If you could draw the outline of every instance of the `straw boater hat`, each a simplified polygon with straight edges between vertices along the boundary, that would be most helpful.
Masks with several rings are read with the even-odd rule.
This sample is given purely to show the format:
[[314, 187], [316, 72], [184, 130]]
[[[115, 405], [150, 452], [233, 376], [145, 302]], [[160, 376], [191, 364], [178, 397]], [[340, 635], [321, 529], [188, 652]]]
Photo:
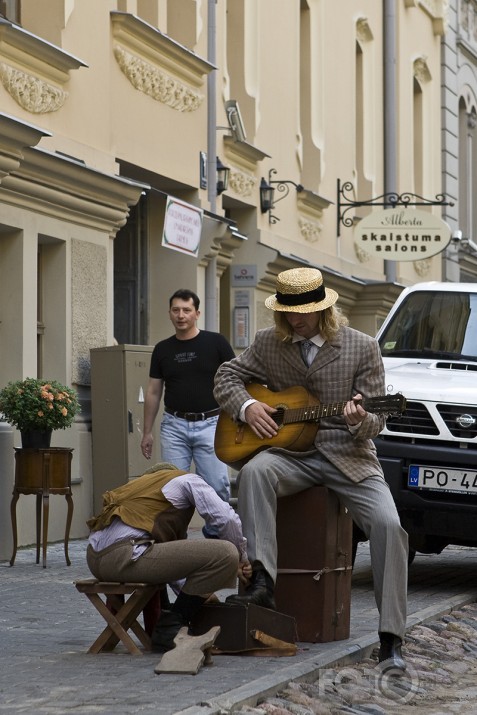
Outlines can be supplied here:
[[268, 297], [265, 301], [265, 306], [271, 310], [285, 312], [307, 313], [321, 311], [333, 305], [338, 299], [338, 293], [332, 289], [324, 287], [322, 273], [317, 269], [303, 267], [284, 271], [277, 275], [276, 295]]

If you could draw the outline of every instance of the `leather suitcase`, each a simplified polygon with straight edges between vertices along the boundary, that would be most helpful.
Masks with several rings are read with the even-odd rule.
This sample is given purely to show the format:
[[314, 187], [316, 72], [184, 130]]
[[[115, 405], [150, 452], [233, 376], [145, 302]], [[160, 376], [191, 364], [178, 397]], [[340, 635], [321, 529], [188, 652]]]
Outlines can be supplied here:
[[296, 640], [296, 625], [293, 617], [268, 609], [253, 605], [229, 605], [222, 603], [218, 604], [203, 605], [191, 624], [191, 629], [194, 635], [201, 635], [207, 632], [211, 627], [219, 625], [221, 630], [215, 641], [215, 647], [225, 653], [236, 653], [261, 650], [266, 651], [268, 647], [252, 636], [255, 631], [260, 631], [273, 638], [288, 644], [294, 644]]
[[326, 487], [311, 488], [297, 494], [278, 499], [277, 512], [278, 572], [275, 595], [278, 610], [296, 618], [298, 640], [302, 642], [329, 642], [349, 638], [352, 564], [352, 519], [335, 494]]

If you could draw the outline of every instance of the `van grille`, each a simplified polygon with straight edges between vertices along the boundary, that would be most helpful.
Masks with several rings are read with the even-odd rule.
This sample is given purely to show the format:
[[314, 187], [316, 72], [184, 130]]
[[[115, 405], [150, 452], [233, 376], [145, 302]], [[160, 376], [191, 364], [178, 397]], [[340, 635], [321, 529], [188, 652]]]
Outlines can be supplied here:
[[395, 433], [411, 433], [423, 436], [438, 435], [439, 431], [436, 426], [428, 410], [422, 403], [414, 402], [408, 400], [406, 404], [406, 409], [403, 415], [398, 417], [389, 417], [386, 423], [387, 431]]
[[[441, 416], [450, 432], [454, 437], [459, 438], [471, 439], [477, 437], [477, 407], [473, 407], [458, 405], [437, 405], [437, 408]], [[475, 420], [474, 424], [467, 427], [463, 427], [456, 422], [456, 419], [464, 415], [468, 415]]]
[[[439, 435], [439, 429], [425, 404], [408, 400], [404, 414], [400, 416], [390, 416], [386, 423], [386, 432], [393, 434], [402, 434], [413, 435], [422, 439]], [[439, 414], [448, 429], [447, 442], [454, 438], [458, 440], [471, 440], [477, 438], [477, 406], [437, 404], [436, 407]], [[458, 424], [457, 419], [468, 415], [470, 424]]]

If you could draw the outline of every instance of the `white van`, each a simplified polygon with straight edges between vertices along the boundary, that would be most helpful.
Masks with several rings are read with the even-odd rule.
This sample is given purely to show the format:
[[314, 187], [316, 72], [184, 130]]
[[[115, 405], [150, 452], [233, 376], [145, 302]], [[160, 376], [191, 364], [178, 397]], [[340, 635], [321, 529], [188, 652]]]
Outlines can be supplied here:
[[389, 417], [385, 428], [375, 441], [378, 455], [398, 509], [403, 527], [409, 532], [411, 560], [416, 552], [438, 553], [449, 544], [477, 546], [477, 284], [428, 282], [416, 284], [402, 292], [377, 335], [384, 360], [388, 392], [401, 392], [407, 400], [405, 413], [399, 417]]

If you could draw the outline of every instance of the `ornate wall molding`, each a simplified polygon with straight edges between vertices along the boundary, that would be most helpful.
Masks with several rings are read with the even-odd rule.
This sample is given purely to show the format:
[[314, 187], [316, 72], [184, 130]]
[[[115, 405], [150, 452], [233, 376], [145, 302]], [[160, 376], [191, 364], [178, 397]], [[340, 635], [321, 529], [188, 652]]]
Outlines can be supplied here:
[[230, 174], [229, 183], [229, 187], [233, 189], [235, 193], [245, 197], [251, 195], [257, 183], [257, 179], [253, 176], [244, 172], [232, 168]]
[[69, 93], [62, 88], [70, 78], [71, 70], [86, 66], [81, 60], [14, 24], [0, 18], [0, 79], [5, 89], [20, 106], [27, 111], [36, 114], [56, 111], [63, 105]]
[[0, 79], [5, 89], [22, 108], [32, 113], [46, 113], [56, 111], [63, 106], [68, 94], [65, 90], [54, 86], [32, 75], [14, 68], [4, 63], [0, 63]]
[[370, 42], [373, 38], [373, 34], [369, 25], [367, 18], [360, 18], [356, 24], [356, 33], [358, 41], [363, 42]]
[[413, 262], [413, 266], [416, 273], [421, 277], [423, 277], [429, 274], [431, 266], [431, 259], [423, 259], [418, 261]]
[[127, 51], [117, 44], [114, 48], [115, 57], [121, 70], [135, 88], [151, 97], [155, 100], [163, 103], [178, 111], [185, 112], [191, 112], [197, 110], [203, 101], [204, 96], [193, 90], [182, 82], [141, 58]]
[[300, 228], [300, 232], [303, 237], [307, 242], [312, 243], [316, 243], [320, 239], [323, 227], [322, 223], [318, 221], [312, 221], [302, 218], [300, 218], [298, 222]]
[[469, 43], [471, 50], [474, 54], [477, 52], [477, 4], [476, 0], [460, 0], [458, 13], [459, 23], [459, 28], [460, 40]]
[[356, 243], [354, 243], [354, 247], [355, 253], [360, 263], [364, 263], [369, 261], [371, 256], [365, 251]]
[[296, 194], [298, 212], [299, 214], [298, 223], [301, 234], [308, 243], [315, 243], [320, 239], [323, 226], [322, 220], [324, 210], [330, 206], [331, 202], [327, 199], [307, 189], [304, 189]]
[[114, 40], [114, 55], [121, 70], [136, 89], [178, 111], [185, 112], [195, 111], [202, 103], [204, 99], [203, 88], [205, 81], [204, 77], [214, 70], [214, 66], [158, 29], [129, 13], [114, 11], [110, 13], [112, 32]]
[[415, 77], [421, 84], [429, 82], [432, 78], [427, 62], [425, 57], [419, 57], [414, 61], [413, 68], [413, 72]]

